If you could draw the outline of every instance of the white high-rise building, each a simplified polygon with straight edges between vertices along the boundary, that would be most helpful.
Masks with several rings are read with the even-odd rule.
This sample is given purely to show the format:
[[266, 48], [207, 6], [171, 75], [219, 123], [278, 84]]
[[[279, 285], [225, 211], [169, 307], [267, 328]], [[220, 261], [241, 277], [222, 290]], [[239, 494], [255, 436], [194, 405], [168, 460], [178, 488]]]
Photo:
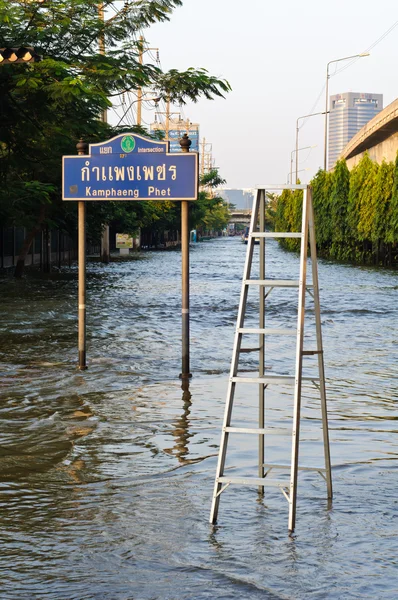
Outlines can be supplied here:
[[383, 94], [373, 94], [348, 92], [346, 93], [330, 96], [329, 112], [328, 155], [328, 169], [333, 168], [341, 152], [352, 137], [370, 120], [383, 109]]

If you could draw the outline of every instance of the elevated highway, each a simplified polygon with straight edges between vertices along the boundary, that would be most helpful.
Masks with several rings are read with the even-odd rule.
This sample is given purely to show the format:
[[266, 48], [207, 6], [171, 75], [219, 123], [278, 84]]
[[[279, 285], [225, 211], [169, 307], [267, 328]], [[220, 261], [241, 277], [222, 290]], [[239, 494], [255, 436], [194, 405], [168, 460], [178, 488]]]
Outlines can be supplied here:
[[251, 217], [251, 213], [252, 213], [251, 209], [234, 209], [234, 210], [230, 212], [230, 218], [229, 223], [232, 224], [245, 224], [249, 225], [250, 223]]
[[396, 99], [368, 122], [365, 126], [361, 128], [345, 147], [339, 157], [346, 160], [348, 168], [351, 170], [361, 159], [366, 151], [372, 160], [380, 164], [383, 160], [390, 161], [395, 161], [398, 149], [398, 99]]

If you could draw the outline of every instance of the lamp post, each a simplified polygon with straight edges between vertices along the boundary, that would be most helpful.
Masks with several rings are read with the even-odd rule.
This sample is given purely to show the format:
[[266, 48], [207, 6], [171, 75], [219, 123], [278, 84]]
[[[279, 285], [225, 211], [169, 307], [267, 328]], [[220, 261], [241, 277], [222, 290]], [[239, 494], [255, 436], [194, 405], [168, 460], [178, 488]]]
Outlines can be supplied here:
[[[289, 173], [288, 171], [287, 176], [287, 184], [292, 184], [291, 177], [292, 177], [292, 173], [291, 172]], [[304, 168], [306, 169], [302, 169], [298, 171], [298, 173], [306, 171], [307, 171], [311, 170], [308, 168]], [[289, 177], [290, 174], [290, 179]]]
[[[303, 150], [310, 149], [317, 147], [316, 145], [312, 145], [312, 146], [303, 147], [301, 148], [295, 149], [291, 152], [290, 171], [290, 183], [292, 183], [293, 164], [293, 154], [296, 153], [296, 154], [301, 151]], [[298, 172], [300, 172], [296, 170], [298, 169], [295, 170]]]
[[328, 103], [329, 99], [328, 97], [329, 77], [330, 79], [329, 71], [329, 67], [331, 64], [351, 59], [365, 57], [371, 54], [367, 52], [362, 53], [337, 59], [328, 62], [326, 72], [326, 87], [325, 110], [325, 121], [324, 144], [324, 169], [326, 172], [327, 166], [327, 141], [328, 113], [330, 112], [328, 109]]
[[303, 119], [318, 115], [325, 114], [324, 112], [316, 112], [318, 113], [314, 113], [298, 117], [296, 121], [296, 143], [295, 147], [296, 157], [296, 170], [295, 168], [296, 174], [295, 181], [297, 184], [298, 163], [298, 154], [299, 150], [298, 146], [299, 130], [299, 122], [302, 118]]

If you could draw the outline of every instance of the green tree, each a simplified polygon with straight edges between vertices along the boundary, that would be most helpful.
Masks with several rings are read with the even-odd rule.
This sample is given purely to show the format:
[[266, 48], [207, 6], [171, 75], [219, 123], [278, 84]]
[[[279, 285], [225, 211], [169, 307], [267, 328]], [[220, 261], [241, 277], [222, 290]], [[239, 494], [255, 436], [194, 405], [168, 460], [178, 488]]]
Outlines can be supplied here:
[[398, 153], [394, 164], [393, 183], [391, 200], [388, 209], [388, 213], [386, 232], [386, 241], [391, 244], [396, 244], [398, 241]]
[[359, 238], [360, 240], [369, 241], [372, 239], [372, 234], [376, 211], [376, 191], [375, 187], [376, 181], [376, 176], [379, 168], [378, 164], [369, 159], [365, 164], [366, 168], [366, 175], [360, 190], [359, 199], [359, 209], [358, 232]]
[[[173, 10], [182, 4], [180, 0], [142, 0], [120, 4], [111, 0], [104, 0], [105, 21], [99, 17], [97, 0], [55, 0], [40, 2], [21, 0], [0, 0], [0, 47], [32, 46], [44, 57], [41, 63], [0, 66], [0, 213], [4, 225], [25, 225], [29, 230], [27, 241], [32, 233], [46, 224], [62, 226], [71, 232], [75, 227], [75, 203], [63, 203], [61, 199], [61, 155], [76, 154], [76, 143], [80, 136], [92, 142], [106, 139], [117, 132], [99, 119], [101, 112], [110, 106], [112, 96], [144, 86], [157, 88], [159, 96], [183, 103], [187, 99], [196, 100], [201, 96], [212, 99], [229, 91], [229, 84], [208, 74], [204, 69], [189, 69], [180, 73], [174, 69], [164, 74], [157, 66], [140, 64], [139, 54], [142, 43], [139, 38], [141, 31], [153, 23], [168, 20]], [[89, 210], [88, 223], [96, 230], [101, 223], [111, 220], [115, 209], [120, 218], [124, 212], [129, 223], [134, 213], [142, 212], [142, 217], [150, 209], [116, 208], [116, 203], [97, 211]], [[99, 38], [105, 42], [106, 55], [100, 54], [98, 44]]]
[[279, 197], [277, 193], [272, 192], [267, 192], [266, 196], [265, 225], [266, 229], [275, 230], [276, 215]]
[[366, 152], [360, 161], [352, 170], [350, 176], [350, 187], [347, 205], [347, 234], [353, 245], [361, 239], [359, 231], [360, 209], [361, 205], [362, 189], [365, 183], [369, 171], [372, 167], [372, 162], [367, 152]]
[[388, 242], [387, 235], [390, 212], [390, 204], [393, 191], [394, 175], [394, 164], [383, 160], [377, 172], [374, 189], [374, 211], [371, 238], [373, 242]]
[[226, 227], [230, 218], [228, 203], [216, 193], [216, 188], [227, 183], [219, 174], [217, 169], [213, 169], [201, 176], [200, 181], [201, 188], [198, 200], [191, 203], [190, 218], [190, 226], [199, 230], [203, 234], [210, 231], [220, 231]]
[[333, 185], [330, 196], [330, 214], [332, 243], [331, 244], [331, 255], [337, 258], [345, 258], [346, 244], [345, 246], [346, 232], [346, 223], [347, 203], [349, 191], [350, 179], [349, 172], [345, 160], [339, 160], [336, 164], [333, 175]]
[[315, 225], [317, 244], [322, 253], [326, 253], [332, 241], [331, 199], [334, 182], [334, 173], [325, 171], [320, 169], [315, 176], [311, 183], [313, 190], [313, 203], [315, 219]]

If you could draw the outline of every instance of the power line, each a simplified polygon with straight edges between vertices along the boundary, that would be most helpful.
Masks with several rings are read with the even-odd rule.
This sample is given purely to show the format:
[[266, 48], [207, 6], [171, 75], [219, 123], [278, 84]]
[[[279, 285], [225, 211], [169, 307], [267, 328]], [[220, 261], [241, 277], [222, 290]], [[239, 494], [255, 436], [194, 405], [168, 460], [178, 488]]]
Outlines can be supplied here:
[[[373, 43], [360, 54], [368, 52], [374, 48], [390, 34], [398, 25], [398, 21], [397, 21], [387, 30]], [[335, 72], [329, 76], [332, 77], [340, 73], [351, 66], [358, 61], [361, 57], [358, 56], [339, 69], [337, 67], [337, 63], [335, 66]], [[323, 94], [327, 83], [324, 83], [320, 92], [317, 97], [316, 101], [309, 112], [309, 114], [314, 112]], [[300, 129], [305, 125], [308, 119], [303, 121]]]
[[[369, 52], [388, 36], [395, 28], [398, 24], [398, 21], [397, 21], [385, 32], [372, 44], [361, 53], [365, 53]], [[337, 70], [334, 74], [337, 74], [341, 72], [358, 61], [360, 57], [357, 57], [351, 61], [346, 65]]]

